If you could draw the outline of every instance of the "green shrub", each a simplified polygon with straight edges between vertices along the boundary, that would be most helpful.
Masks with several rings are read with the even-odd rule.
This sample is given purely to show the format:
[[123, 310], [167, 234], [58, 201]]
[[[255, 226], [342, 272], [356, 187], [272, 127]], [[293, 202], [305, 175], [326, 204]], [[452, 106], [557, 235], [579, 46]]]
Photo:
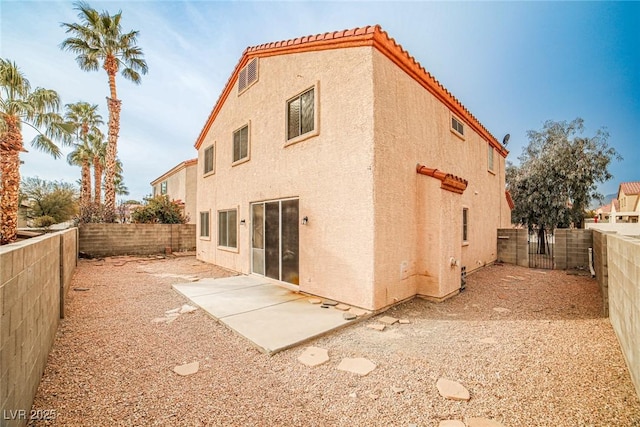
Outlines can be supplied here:
[[184, 215], [182, 206], [176, 202], [171, 200], [165, 195], [157, 195], [159, 196], [145, 198], [145, 202], [144, 206], [138, 208], [131, 214], [131, 221], [134, 223], [150, 223], [173, 224], [185, 224], [189, 219]]

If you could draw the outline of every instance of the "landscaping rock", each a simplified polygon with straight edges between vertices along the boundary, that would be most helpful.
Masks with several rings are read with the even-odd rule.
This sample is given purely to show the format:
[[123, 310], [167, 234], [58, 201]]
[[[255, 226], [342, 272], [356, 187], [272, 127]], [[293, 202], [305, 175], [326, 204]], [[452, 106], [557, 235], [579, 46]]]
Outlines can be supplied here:
[[321, 304], [322, 300], [318, 298], [309, 298], [308, 301], [309, 303], [314, 304]]
[[399, 324], [409, 324], [411, 323], [409, 319], [399, 319]]
[[349, 312], [345, 312], [344, 314], [343, 312], [343, 318], [346, 320], [353, 320], [357, 318], [358, 317], [354, 314]]
[[324, 305], [330, 306], [334, 306], [338, 305], [338, 303], [337, 301], [329, 300], [323, 300], [322, 303]]
[[335, 309], [343, 311], [349, 310], [351, 307], [349, 305], [343, 304], [339, 304], [335, 306]]
[[183, 376], [187, 376], [192, 375], [198, 372], [199, 368], [199, 362], [195, 361], [197, 362], [194, 362], [174, 367], [173, 371], [179, 375]]
[[385, 331], [383, 330], [387, 327], [385, 325], [381, 324], [369, 324], [371, 325], [367, 325], [367, 327], [378, 331]]
[[321, 365], [329, 360], [328, 350], [311, 346], [313, 347], [307, 347], [303, 353], [298, 357], [298, 361], [303, 364], [307, 366], [313, 367]]
[[340, 363], [337, 368], [339, 370], [350, 372], [363, 376], [367, 375], [376, 368], [375, 364], [367, 359], [363, 358], [344, 358]]
[[470, 400], [470, 395], [468, 390], [463, 386], [460, 383], [443, 378], [439, 378], [436, 385], [441, 396], [447, 399], [454, 400], [466, 401]]
[[188, 304], [184, 304], [181, 308], [179, 312], [181, 314], [189, 313], [193, 312], [197, 310], [197, 307], [192, 306]]
[[378, 319], [376, 319], [380, 322], [387, 325], [392, 325], [398, 322], [399, 319], [389, 316], [384, 316]]

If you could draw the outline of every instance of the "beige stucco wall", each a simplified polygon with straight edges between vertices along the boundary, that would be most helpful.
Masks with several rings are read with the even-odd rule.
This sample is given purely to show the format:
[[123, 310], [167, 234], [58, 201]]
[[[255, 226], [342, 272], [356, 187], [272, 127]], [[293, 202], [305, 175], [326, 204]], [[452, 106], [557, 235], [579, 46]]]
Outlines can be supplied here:
[[640, 240], [625, 236], [620, 236], [613, 234], [608, 234], [606, 238], [607, 246], [609, 315], [611, 323], [618, 339], [638, 395], [640, 398]]
[[152, 186], [154, 195], [161, 195], [161, 183], [167, 181], [167, 195], [172, 200], [182, 200], [185, 204], [185, 213], [189, 218], [188, 224], [195, 224], [197, 220], [196, 215], [197, 210], [196, 206], [197, 186], [197, 164], [187, 165], [181, 164], [176, 171], [154, 181]]
[[[377, 50], [373, 54], [374, 76], [375, 158], [374, 162], [375, 214], [375, 270], [376, 306], [384, 306], [417, 293], [438, 298], [446, 296], [460, 288], [460, 267], [465, 266], [470, 272], [496, 259], [497, 228], [510, 226], [510, 211], [504, 195], [504, 158], [495, 151], [494, 162], [494, 173], [488, 172], [488, 144], [466, 124], [464, 141], [451, 131], [451, 111]], [[415, 173], [417, 162], [469, 180], [467, 190], [461, 195], [440, 189], [440, 180]], [[469, 208], [468, 245], [462, 243], [462, 207]], [[451, 267], [451, 258], [458, 260], [458, 266]]]
[[[373, 132], [372, 95], [372, 47], [309, 52], [259, 58], [259, 81], [239, 96], [234, 87], [199, 149], [199, 162], [203, 161], [205, 148], [215, 143], [215, 171], [205, 177], [198, 171], [198, 211], [210, 210], [211, 239], [197, 239], [197, 258], [244, 273], [250, 273], [251, 202], [299, 197], [299, 218], [307, 216], [310, 221], [299, 229], [300, 291], [332, 298], [365, 308], [373, 308], [373, 232], [372, 148]], [[314, 85], [318, 101], [319, 135], [286, 147], [286, 101]], [[238, 220], [245, 220], [247, 224], [238, 226], [238, 251], [231, 251], [217, 248], [217, 210], [238, 208]], [[250, 161], [232, 166], [232, 133], [249, 122]]]

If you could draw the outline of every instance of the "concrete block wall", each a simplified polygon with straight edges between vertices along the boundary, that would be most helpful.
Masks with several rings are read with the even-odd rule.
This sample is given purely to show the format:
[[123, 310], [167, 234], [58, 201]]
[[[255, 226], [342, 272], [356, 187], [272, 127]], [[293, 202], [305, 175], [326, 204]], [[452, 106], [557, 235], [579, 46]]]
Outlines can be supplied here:
[[610, 234], [606, 236], [607, 243], [608, 281], [609, 315], [611, 323], [620, 343], [621, 348], [626, 360], [638, 397], [640, 397], [640, 239]]
[[82, 224], [79, 229], [79, 249], [81, 253], [93, 256], [142, 255], [164, 253], [166, 248], [170, 247], [173, 252], [196, 250], [196, 224]]
[[594, 268], [598, 284], [602, 295], [603, 313], [605, 316], [609, 316], [608, 284], [608, 272], [607, 249], [607, 233], [593, 230], [593, 248]]
[[60, 318], [64, 318], [65, 314], [65, 300], [70, 288], [71, 280], [77, 264], [78, 254], [78, 228], [73, 228], [59, 233], [61, 241], [60, 244]]
[[564, 270], [577, 268], [588, 269], [589, 265], [589, 259], [588, 248], [593, 247], [592, 231], [583, 229], [556, 229], [554, 235], [555, 241], [554, 254], [555, 268]]
[[528, 267], [528, 231], [525, 229], [498, 229], [498, 236], [497, 261], [521, 266]]
[[70, 280], [77, 258], [76, 235], [73, 229], [58, 233], [45, 235], [9, 245], [0, 246], [0, 406], [3, 426], [21, 426], [26, 425], [25, 415], [28, 415], [47, 360], [48, 354], [54, 341], [60, 315], [62, 287], [61, 278]]

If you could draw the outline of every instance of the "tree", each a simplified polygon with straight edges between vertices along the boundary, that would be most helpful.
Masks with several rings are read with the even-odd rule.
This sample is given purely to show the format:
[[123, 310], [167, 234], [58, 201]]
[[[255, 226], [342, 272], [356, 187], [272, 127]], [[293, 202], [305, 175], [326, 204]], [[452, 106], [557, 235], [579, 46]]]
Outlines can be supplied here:
[[53, 181], [48, 181], [37, 178], [27, 177], [22, 181], [20, 191], [20, 199], [26, 201], [29, 206], [27, 210], [26, 218], [32, 220], [35, 225], [46, 227], [53, 224], [63, 222], [72, 218], [77, 213], [77, 189], [71, 184], [63, 182]]
[[132, 223], [150, 223], [173, 224], [185, 224], [188, 220], [183, 213], [183, 207], [176, 202], [171, 200], [165, 195], [160, 195], [153, 197], [146, 197], [144, 206], [136, 209], [131, 216]]
[[71, 36], [62, 42], [61, 49], [77, 54], [76, 61], [81, 69], [87, 71], [97, 71], [101, 65], [107, 73], [110, 91], [110, 95], [107, 100], [109, 114], [108, 127], [108, 141], [105, 162], [105, 221], [110, 222], [115, 221], [115, 175], [118, 134], [119, 135], [121, 102], [117, 97], [116, 86], [116, 75], [120, 69], [123, 77], [137, 84], [141, 82], [141, 74], [147, 74], [148, 68], [142, 50], [136, 43], [139, 32], [135, 31], [123, 32], [121, 25], [122, 12], [112, 15], [105, 11], [99, 13], [84, 2], [78, 2], [73, 4], [78, 12], [79, 23], [63, 23], [62, 25]]
[[94, 205], [96, 209], [99, 209], [102, 202], [102, 178], [104, 170], [106, 153], [107, 144], [102, 134], [93, 134], [95, 135], [90, 135], [89, 140], [93, 157], [92, 159], [94, 171]]
[[60, 104], [59, 96], [55, 91], [42, 88], [32, 90], [29, 82], [14, 62], [0, 58], [0, 244], [7, 244], [16, 240], [19, 201], [20, 167], [19, 153], [27, 150], [23, 148], [22, 125], [30, 126], [38, 132], [30, 144], [34, 147], [50, 154], [55, 158], [60, 157], [61, 151], [53, 140], [59, 140], [64, 143], [64, 137], [71, 131], [58, 113]]
[[529, 144], [519, 158], [520, 166], [508, 165], [506, 173], [507, 185], [515, 204], [512, 214], [513, 218], [531, 229], [536, 227], [541, 231], [581, 224], [591, 200], [603, 198], [597, 191], [597, 184], [609, 180], [612, 176], [607, 169], [613, 158], [621, 159], [616, 150], [608, 145], [608, 133], [603, 129], [598, 130], [593, 137], [583, 136], [584, 126], [581, 117], [569, 122], [563, 121], [559, 122], [549, 121], [545, 122], [542, 131], [528, 131]]
[[85, 216], [86, 212], [91, 203], [91, 165], [94, 160], [96, 147], [95, 140], [102, 140], [102, 133], [98, 126], [103, 124], [102, 117], [97, 113], [98, 105], [92, 105], [86, 102], [79, 102], [72, 104], [66, 104], [65, 120], [74, 126], [74, 150], [68, 155], [67, 159], [70, 164], [81, 166], [81, 179], [82, 183], [81, 187], [80, 204], [81, 216]]

